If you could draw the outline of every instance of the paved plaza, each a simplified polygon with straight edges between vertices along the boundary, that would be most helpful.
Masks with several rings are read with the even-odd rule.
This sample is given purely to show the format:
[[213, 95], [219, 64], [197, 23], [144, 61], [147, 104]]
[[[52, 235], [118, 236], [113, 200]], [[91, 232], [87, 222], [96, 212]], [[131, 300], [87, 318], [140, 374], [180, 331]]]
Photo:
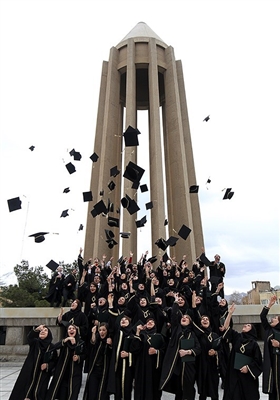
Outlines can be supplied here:
[[[1, 400], [8, 400], [12, 389], [18, 375], [20, 371], [22, 366], [22, 362], [0, 362], [0, 396]], [[163, 391], [162, 400], [173, 400], [175, 396]], [[82, 386], [79, 397], [79, 400], [82, 400], [86, 375], [84, 374]], [[260, 400], [267, 400], [269, 395], [266, 395], [261, 392]], [[219, 387], [219, 400], [222, 400], [223, 390]], [[200, 398], [197, 394], [196, 399]], [[113, 400], [113, 396], [111, 396], [112, 400]], [[260, 381], [261, 384], [261, 378]]]

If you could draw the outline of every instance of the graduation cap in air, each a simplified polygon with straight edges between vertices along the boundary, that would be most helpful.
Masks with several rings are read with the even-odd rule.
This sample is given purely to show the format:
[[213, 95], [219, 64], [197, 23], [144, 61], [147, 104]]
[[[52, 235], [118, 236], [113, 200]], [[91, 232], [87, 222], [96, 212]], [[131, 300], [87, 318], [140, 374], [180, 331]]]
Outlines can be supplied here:
[[97, 215], [93, 215], [93, 213], [94, 212], [91, 212], [94, 217], [95, 216], [103, 213], [106, 214], [107, 214], [107, 208], [103, 200], [100, 200], [99, 202], [95, 204], [94, 209], [95, 210], [94, 214], [96, 214]]
[[70, 192], [70, 188], [68, 187], [64, 189], [63, 192], [64, 193], [69, 193]]
[[21, 203], [22, 203], [19, 197], [15, 197], [17, 198], [14, 198], [7, 200], [8, 206], [10, 212], [20, 209], [21, 209]]
[[70, 161], [69, 163], [65, 165], [66, 169], [68, 170], [69, 174], [71, 174], [75, 172], [76, 172], [76, 168], [75, 167]]
[[74, 148], [69, 152], [70, 156], [74, 156], [75, 152], [75, 149]]
[[207, 116], [202, 120], [206, 122], [209, 121], [210, 117], [210, 115]]
[[79, 231], [83, 230], [83, 225], [81, 223], [79, 226]]
[[48, 268], [54, 272], [58, 267], [60, 265], [53, 260], [50, 260], [46, 265]]
[[45, 239], [45, 235], [46, 235], [50, 232], [40, 232], [36, 233], [28, 236], [30, 237], [34, 237], [35, 244], [36, 243], [40, 243], [44, 241]]
[[86, 192], [83, 192], [83, 200], [84, 202], [88, 202], [93, 200], [92, 192], [90, 191]]
[[147, 222], [146, 216], [142, 217], [139, 221], [138, 219], [135, 223], [136, 223], [136, 226], [137, 228], [144, 227], [146, 222]]
[[106, 241], [108, 244], [108, 246], [111, 250], [115, 245], [119, 244], [113, 239], [109, 240], [111, 241]]
[[32, 151], [34, 151], [35, 147], [35, 145], [34, 147], [33, 145], [28, 148]]
[[104, 194], [104, 190], [101, 190], [99, 193], [100, 196], [103, 196]]
[[179, 239], [179, 238], [172, 236], [171, 235], [167, 241], [166, 240], [166, 245], [169, 246], [173, 247], [174, 245], [175, 247], [176, 243]]
[[90, 158], [92, 161], [93, 162], [97, 162], [99, 157], [95, 152], [90, 156]]
[[109, 190], [112, 191], [113, 191], [116, 185], [113, 181], [110, 181], [110, 183], [108, 185]]
[[140, 209], [135, 200], [130, 198], [128, 195], [124, 195], [126, 196], [122, 198], [121, 201], [122, 206], [127, 209], [130, 214], [131, 215], [132, 215], [138, 211]]
[[138, 146], [139, 144], [138, 140], [138, 136], [140, 133], [140, 131], [139, 130], [134, 128], [129, 125], [125, 132], [123, 134], [125, 142], [125, 146], [127, 147], [134, 146]]
[[108, 225], [111, 227], [119, 227], [119, 220], [118, 218], [110, 217], [109, 215], [108, 220]]
[[149, 191], [148, 190], [148, 186], [145, 184], [141, 185], [140, 184], [140, 189], [142, 193], [145, 192]]
[[125, 239], [128, 239], [129, 238], [131, 233], [129, 232], [120, 232], [121, 237]]
[[191, 229], [187, 227], [187, 226], [183, 224], [179, 231], [178, 230], [178, 235], [185, 240], [186, 240], [190, 233], [191, 233]]
[[153, 207], [153, 202], [151, 201], [145, 204], [146, 207], [146, 210], [152, 209]]
[[189, 193], [198, 193], [199, 189], [199, 186], [197, 185], [193, 185], [189, 187]]
[[155, 243], [156, 244], [158, 248], [162, 249], [164, 252], [168, 246], [167, 247], [166, 241], [162, 238], [158, 239]]
[[115, 166], [111, 168], [110, 171], [110, 177], [116, 177], [120, 172], [117, 167], [118, 166]]
[[223, 200], [227, 199], [231, 199], [233, 197], [234, 193], [233, 191], [232, 193], [232, 188], [227, 188], [225, 193], [223, 197]]
[[164, 226], [167, 226], [168, 224], [168, 219], [165, 219], [164, 224]]
[[162, 257], [163, 262], [165, 262], [166, 263], [169, 259], [169, 257], [167, 253], [164, 253]]
[[68, 208], [67, 210], [64, 210], [61, 214], [60, 218], [63, 217], [64, 218], [70, 215], [68, 213]]
[[114, 204], [112, 203], [111, 202], [109, 198], [108, 197], [107, 210], [108, 214], [110, 212], [114, 212]]
[[76, 161], [80, 161], [82, 157], [80, 153], [81, 152], [77, 152], [75, 151], [73, 155], [74, 160]]
[[209, 178], [208, 177], [206, 184], [207, 184], [211, 183], [211, 179]]
[[155, 256], [151, 256], [153, 257], [150, 257], [147, 261], [151, 263], [152, 264], [156, 262], [157, 261], [157, 257]]
[[105, 229], [106, 239], [106, 240], [110, 240], [114, 238], [115, 236], [113, 232], [113, 231]]
[[144, 169], [140, 167], [136, 164], [131, 161], [130, 161], [126, 167], [123, 177], [127, 178], [129, 180], [135, 184], [136, 184], [137, 187], [134, 188], [138, 188], [139, 184], [140, 181], [145, 171]]

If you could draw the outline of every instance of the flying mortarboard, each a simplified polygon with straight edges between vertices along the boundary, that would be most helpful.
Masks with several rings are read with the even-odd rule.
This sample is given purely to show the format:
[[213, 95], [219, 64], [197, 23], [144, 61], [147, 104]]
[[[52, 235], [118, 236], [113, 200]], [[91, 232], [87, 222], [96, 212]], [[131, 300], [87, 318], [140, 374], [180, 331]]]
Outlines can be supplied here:
[[107, 208], [103, 200], [100, 200], [99, 202], [95, 204], [94, 208], [96, 211], [97, 215], [104, 213], [107, 214]]
[[193, 185], [189, 187], [189, 193], [198, 193], [199, 189], [199, 186], [197, 185]]
[[211, 183], [211, 179], [209, 178], [208, 177], [206, 184]]
[[74, 156], [75, 152], [75, 149], [74, 148], [69, 152], [70, 156]]
[[83, 230], [83, 226], [84, 225], [80, 224], [79, 229], [79, 231]]
[[210, 115], [209, 115], [205, 117], [203, 121], [207, 122], [210, 118]]
[[69, 193], [70, 192], [70, 188], [68, 187], [64, 189], [63, 192], [64, 193]]
[[83, 200], [84, 202], [88, 202], [93, 200], [92, 192], [90, 191], [86, 192], [83, 192]]
[[90, 158], [92, 161], [93, 162], [97, 162], [99, 157], [95, 152], [90, 156]]
[[116, 236], [114, 235], [113, 231], [105, 229], [106, 238], [106, 242], [108, 239], [109, 241]]
[[123, 176], [132, 182], [137, 184], [137, 188], [139, 185], [139, 183], [145, 171], [144, 169], [140, 167], [136, 164], [131, 161], [130, 161], [126, 167], [125, 171], [123, 175]]
[[45, 239], [45, 235], [49, 234], [47, 233], [49, 232], [40, 232], [36, 233], [28, 236], [30, 237], [34, 237], [34, 241], [37, 243], [40, 243], [44, 241]]
[[141, 185], [140, 184], [140, 189], [142, 193], [145, 192], [149, 191], [148, 190], [148, 186], [145, 184]]
[[104, 194], [104, 190], [101, 190], [99, 194], [101, 196], [105, 195]]
[[112, 191], [113, 191], [116, 185], [113, 181], [110, 181], [110, 183], [108, 185], [109, 190]]
[[111, 250], [115, 245], [119, 244], [113, 239], [109, 240], [111, 241], [107, 241], [108, 245], [108, 246]]
[[233, 189], [231, 188], [227, 188], [223, 198], [223, 200], [227, 199], [231, 199], [233, 197], [234, 193], [235, 192], [230, 191]]
[[151, 201], [145, 204], [146, 207], [146, 210], [152, 209], [153, 207], [153, 202]]
[[131, 199], [129, 202], [128, 206], [127, 207], [127, 211], [128, 211], [130, 215], [132, 215], [138, 211], [140, 210], [140, 208], [134, 199]]
[[204, 252], [199, 256], [199, 259], [204, 265], [209, 266], [211, 265], [211, 261], [207, 258]]
[[129, 232], [120, 232], [121, 237], [125, 239], [128, 239], [129, 238], [131, 233]]
[[34, 151], [35, 147], [35, 145], [34, 147], [33, 145], [28, 148], [32, 151]]
[[163, 238], [159, 238], [161, 239], [158, 239], [155, 243], [158, 247], [164, 251], [165, 251], [168, 246], [167, 246], [166, 242]]
[[144, 217], [137, 221], [136, 222], [136, 226], [137, 228], [144, 227], [146, 222], [147, 222], [146, 216], [144, 216]]
[[80, 153], [75, 151], [73, 155], [74, 160], [76, 161], [80, 161], [82, 157]]
[[67, 210], [64, 210], [61, 214], [60, 218], [63, 217], [64, 218], [70, 215], [68, 213], [68, 208]]
[[125, 146], [128, 147], [133, 146], [137, 146], [139, 145], [138, 138], [138, 134], [140, 134], [140, 132], [139, 130], [134, 128], [129, 125], [125, 132], [123, 134], [125, 142]]
[[162, 257], [163, 262], [165, 262], [166, 263], [169, 259], [169, 257], [167, 253], [164, 253]]
[[119, 219], [117, 218], [112, 217], [108, 217], [108, 225], [111, 227], [119, 227]]
[[165, 219], [164, 224], [164, 226], [167, 226], [168, 224], [168, 219]]
[[112, 203], [111, 202], [109, 198], [108, 197], [107, 210], [108, 214], [110, 212], [114, 212], [114, 204]]
[[46, 264], [47, 267], [54, 272], [57, 268], [58, 266], [59, 268], [59, 264], [54, 261], [55, 260], [51, 260], [47, 263], [49, 264]]
[[17, 198], [14, 198], [7, 200], [8, 204], [9, 211], [11, 212], [16, 210], [21, 209], [21, 203], [22, 203], [19, 197], [15, 197]]
[[67, 169], [69, 173], [70, 174], [74, 173], [76, 170], [75, 166], [70, 162], [64, 166], [67, 168]]
[[179, 238], [172, 236], [171, 235], [167, 241], [166, 240], [166, 244], [167, 246], [171, 246], [171, 247], [176, 245], [176, 243], [179, 239]]
[[191, 229], [187, 227], [187, 226], [183, 224], [178, 233], [179, 236], [185, 240], [186, 240], [189, 235], [191, 231]]
[[131, 200], [129, 196], [128, 195], [124, 195], [126, 196], [121, 199], [121, 205], [124, 207], [122, 208], [127, 208], [129, 204], [130, 199]]
[[116, 177], [120, 172], [117, 167], [118, 166], [115, 166], [111, 168], [110, 171], [110, 176], [112, 177]]

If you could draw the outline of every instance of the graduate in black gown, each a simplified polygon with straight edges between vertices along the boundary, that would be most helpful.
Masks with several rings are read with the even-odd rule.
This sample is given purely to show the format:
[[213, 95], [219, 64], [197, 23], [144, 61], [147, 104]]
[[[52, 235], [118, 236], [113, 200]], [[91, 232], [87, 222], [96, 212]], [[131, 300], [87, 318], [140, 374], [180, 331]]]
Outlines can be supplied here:
[[160, 382], [160, 389], [168, 392], [175, 393], [175, 399], [180, 400], [184, 399], [191, 400], [195, 400], [196, 359], [201, 354], [200, 344], [193, 330], [193, 325], [191, 317], [188, 315], [182, 315], [178, 303], [178, 299], [179, 295], [177, 293], [172, 308], [171, 321], [172, 331], [170, 341], [168, 345], [163, 363], [162, 372]]
[[263, 363], [262, 388], [263, 393], [268, 394], [268, 400], [279, 400], [280, 396], [280, 315], [272, 317], [270, 322], [268, 322], [267, 317], [268, 313], [270, 309], [275, 303], [277, 299], [276, 295], [271, 297], [268, 305], [263, 308], [261, 312], [260, 317], [265, 333], [264, 346]]
[[60, 352], [51, 383], [47, 393], [46, 400], [53, 400], [57, 399], [62, 400], [77, 400], [78, 398], [82, 382], [82, 378], [83, 364], [85, 357], [84, 343], [81, 339], [78, 332], [78, 327], [72, 324], [70, 324], [67, 329], [67, 334], [65, 338], [54, 346], [61, 351]]
[[135, 373], [135, 358], [132, 354], [129, 349], [131, 341], [130, 336], [132, 328], [131, 319], [127, 316], [122, 316], [114, 333], [113, 340], [112, 355], [110, 363], [108, 383], [107, 389], [110, 394], [114, 394], [114, 400], [131, 400], [132, 397], [133, 381]]
[[73, 324], [78, 327], [79, 334], [82, 339], [86, 341], [88, 330], [88, 320], [86, 316], [82, 310], [81, 311], [81, 307], [82, 309], [81, 302], [77, 299], [72, 302], [72, 303], [70, 307], [70, 310], [65, 313], [63, 308], [62, 307], [60, 313], [57, 319], [57, 324], [65, 328], [64, 336], [65, 334], [67, 329], [69, 325], [69, 324]]
[[195, 334], [197, 335], [201, 348], [201, 353], [197, 360], [197, 383], [199, 396], [199, 400], [206, 400], [207, 396], [214, 400], [218, 400], [219, 394], [218, 396], [219, 377], [218, 368], [220, 352], [220, 343], [221, 339], [218, 334], [213, 331], [210, 322], [210, 315], [201, 315], [197, 312], [195, 307], [196, 303], [196, 295], [194, 291], [193, 294], [194, 327]]
[[240, 333], [229, 327], [229, 323], [235, 308], [234, 302], [229, 308], [229, 313], [225, 322], [224, 326], [226, 330], [223, 336], [229, 339], [232, 345], [226, 376], [224, 387], [224, 393], [223, 400], [259, 400], [260, 396], [259, 389], [259, 377], [262, 372], [262, 356], [260, 348], [257, 342], [257, 336], [255, 327], [249, 323], [243, 325], [242, 332]]
[[29, 332], [27, 338], [29, 346], [29, 351], [9, 398], [11, 400], [22, 400], [26, 399], [39, 400], [45, 400], [47, 389], [51, 376], [52, 370], [57, 359], [57, 353], [52, 342], [52, 333], [46, 326], [40, 325]]
[[147, 320], [145, 325], [139, 324], [136, 329], [136, 333], [133, 337], [131, 345], [131, 351], [135, 356], [136, 360], [135, 371], [134, 400], [161, 400], [162, 392], [159, 388], [161, 374], [161, 370], [166, 346], [164, 338], [160, 333], [157, 333], [157, 327], [156, 329], [155, 319], [150, 317]]
[[83, 399], [84, 400], [109, 400], [109, 394], [107, 391], [107, 383], [109, 366], [112, 349], [112, 340], [109, 336], [109, 327], [107, 323], [101, 322], [98, 328], [95, 325], [92, 329], [92, 335], [88, 350], [89, 350], [88, 361], [89, 371], [87, 377]]

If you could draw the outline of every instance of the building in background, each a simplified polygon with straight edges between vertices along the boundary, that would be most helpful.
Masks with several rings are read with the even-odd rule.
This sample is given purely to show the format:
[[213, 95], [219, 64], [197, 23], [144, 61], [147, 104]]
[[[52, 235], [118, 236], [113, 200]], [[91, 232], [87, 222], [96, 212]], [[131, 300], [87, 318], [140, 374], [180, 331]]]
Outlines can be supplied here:
[[274, 288], [271, 287], [270, 281], [253, 281], [252, 284], [252, 289], [246, 293], [248, 294], [242, 298], [242, 303], [250, 305], [251, 304], [260, 304], [264, 306], [268, 304], [270, 299], [273, 295], [277, 295], [277, 300], [276, 304], [280, 304], [280, 289], [279, 285]]
[[[181, 61], [176, 60], [172, 46], [168, 45], [143, 22], [139, 22], [119, 44], [110, 49], [109, 61], [103, 61], [102, 69], [94, 148], [92, 157], [93, 164], [90, 188], [84, 252], [84, 258], [101, 257], [104, 253], [114, 257], [115, 263], [122, 253], [125, 257], [131, 252], [137, 254], [137, 236], [140, 229], [145, 229], [146, 224], [152, 227], [142, 252], [149, 248], [152, 254], [161, 257], [167, 251], [170, 256], [179, 258], [186, 254], [189, 261], [194, 261], [204, 246], [201, 218], [192, 147], [182, 66]], [[140, 132], [138, 122], [142, 110], [147, 110], [147, 129]], [[139, 199], [140, 194], [148, 191], [150, 196], [147, 203], [141, 206]], [[145, 171], [142, 167], [143, 156], [149, 158], [149, 171]], [[141, 149], [141, 141], [147, 143], [146, 147]]]

